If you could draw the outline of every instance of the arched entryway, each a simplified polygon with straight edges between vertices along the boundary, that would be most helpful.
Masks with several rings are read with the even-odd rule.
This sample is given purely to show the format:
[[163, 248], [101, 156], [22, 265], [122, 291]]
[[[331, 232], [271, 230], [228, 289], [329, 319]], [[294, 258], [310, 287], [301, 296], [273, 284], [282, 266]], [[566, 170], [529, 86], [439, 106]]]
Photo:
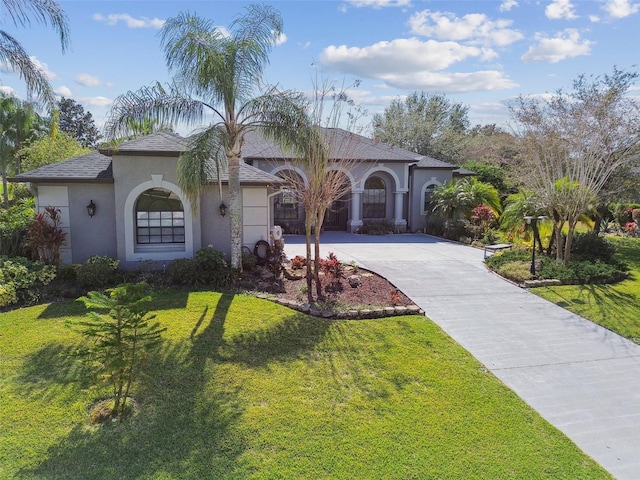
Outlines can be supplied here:
[[324, 230], [331, 231], [346, 231], [348, 227], [350, 199], [351, 198], [350, 187], [351, 183], [347, 177], [341, 172], [336, 172], [335, 180], [341, 183], [340, 190], [342, 194], [339, 198], [332, 202], [325, 214], [323, 226]]

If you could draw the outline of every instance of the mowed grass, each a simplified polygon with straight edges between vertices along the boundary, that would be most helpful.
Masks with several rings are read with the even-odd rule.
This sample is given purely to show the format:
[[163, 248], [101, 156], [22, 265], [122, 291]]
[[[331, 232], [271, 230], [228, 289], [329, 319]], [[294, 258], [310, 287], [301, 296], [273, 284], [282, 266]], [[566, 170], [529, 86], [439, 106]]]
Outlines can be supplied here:
[[65, 319], [84, 315], [83, 306], [70, 302], [35, 307], [0, 314], [0, 479], [15, 479], [472, 479], [611, 478], [608, 474], [517, 397], [428, 319], [412, 316], [366, 321], [332, 321], [313, 318], [257, 298], [208, 292], [192, 293], [163, 292], [153, 304], [159, 319], [166, 328], [164, 347], [147, 362], [134, 394], [140, 405], [139, 414], [122, 425], [89, 426], [85, 420], [88, 406], [107, 391], [92, 389], [85, 370], [69, 353], [79, 345], [80, 337], [64, 326]]
[[628, 279], [613, 285], [593, 285], [546, 287], [531, 289], [534, 293], [550, 301], [590, 320], [625, 337], [640, 343], [640, 238], [629, 238], [611, 237], [610, 239], [618, 248], [617, 257], [628, 264], [630, 268]]

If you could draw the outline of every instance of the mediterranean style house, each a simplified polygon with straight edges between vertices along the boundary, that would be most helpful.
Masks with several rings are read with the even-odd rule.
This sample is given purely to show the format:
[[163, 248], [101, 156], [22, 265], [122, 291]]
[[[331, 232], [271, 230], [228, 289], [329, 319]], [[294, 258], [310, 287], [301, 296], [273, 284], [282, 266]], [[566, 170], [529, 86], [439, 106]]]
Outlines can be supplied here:
[[[67, 232], [67, 241], [62, 252], [63, 263], [81, 263], [93, 254], [119, 258], [121, 267], [134, 270], [141, 262], [165, 263], [174, 259], [191, 257], [203, 246], [211, 245], [228, 256], [230, 252], [230, 223], [225, 204], [228, 193], [226, 172], [220, 172], [221, 190], [217, 177], [210, 179], [197, 207], [192, 206], [177, 183], [177, 159], [189, 146], [186, 139], [174, 133], [160, 132], [125, 142], [115, 150], [103, 149], [14, 176], [10, 181], [27, 183], [35, 195], [38, 211], [52, 205], [61, 211], [62, 227]], [[387, 222], [397, 231], [422, 231], [430, 213], [429, 196], [435, 186], [451, 180], [458, 175], [471, 174], [450, 164], [339, 129], [327, 130], [327, 138], [331, 138], [331, 168], [340, 169], [348, 192], [334, 203], [327, 213], [324, 228], [356, 233], [366, 222]], [[269, 241], [273, 225], [280, 225], [286, 231], [295, 231], [304, 221], [304, 212], [284, 179], [294, 174], [305, 180], [305, 173], [284, 151], [254, 132], [247, 135], [242, 148], [243, 161], [240, 168], [242, 211], [242, 244], [252, 250], [259, 240]]]

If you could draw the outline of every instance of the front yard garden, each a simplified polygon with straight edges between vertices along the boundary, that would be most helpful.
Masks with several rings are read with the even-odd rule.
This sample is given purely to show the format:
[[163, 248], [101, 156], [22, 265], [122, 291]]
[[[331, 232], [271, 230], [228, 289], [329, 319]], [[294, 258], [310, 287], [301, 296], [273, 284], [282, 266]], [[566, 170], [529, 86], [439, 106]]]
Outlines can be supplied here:
[[165, 331], [161, 348], [148, 359], [133, 391], [138, 404], [137, 414], [120, 424], [96, 426], [87, 424], [87, 408], [109, 390], [92, 386], [85, 369], [70, 353], [81, 345], [81, 336], [65, 326], [65, 320], [82, 318], [86, 312], [83, 303], [69, 301], [29, 307], [0, 314], [0, 478], [103, 479], [130, 478], [147, 479], [346, 478], [599, 478], [611, 477], [517, 397], [431, 322], [417, 315], [375, 320], [339, 321], [314, 318], [264, 300], [238, 294], [165, 290], [156, 295], [151, 307]]

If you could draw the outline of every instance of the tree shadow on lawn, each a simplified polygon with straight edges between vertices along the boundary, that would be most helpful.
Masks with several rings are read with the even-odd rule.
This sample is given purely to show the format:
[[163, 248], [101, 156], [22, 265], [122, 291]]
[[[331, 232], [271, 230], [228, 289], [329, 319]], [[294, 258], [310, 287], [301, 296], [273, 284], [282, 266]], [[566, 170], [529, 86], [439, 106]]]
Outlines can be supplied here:
[[[46, 458], [38, 467], [20, 472], [23, 477], [105, 479], [167, 476], [178, 478], [245, 478], [248, 473], [239, 458], [247, 448], [249, 440], [240, 420], [246, 408], [241, 378], [231, 378], [229, 373], [248, 368], [258, 368], [273, 360], [286, 361], [309, 349], [322, 340], [331, 321], [317, 319], [295, 312], [271, 328], [249, 332], [230, 339], [224, 336], [225, 320], [234, 295], [229, 293], [221, 296], [212, 315], [207, 305], [194, 326], [190, 338], [174, 342], [165, 342], [164, 347], [154, 355], [145, 369], [134, 394], [140, 405], [139, 413], [123, 423], [92, 428], [80, 423], [58, 444], [49, 448]], [[29, 360], [22, 378], [26, 382], [43, 379], [53, 385], [67, 379], [67, 373], [47, 374], [46, 358], [57, 357], [58, 353], [48, 346], [46, 351], [38, 352]], [[74, 366], [57, 364], [71, 374]]]

